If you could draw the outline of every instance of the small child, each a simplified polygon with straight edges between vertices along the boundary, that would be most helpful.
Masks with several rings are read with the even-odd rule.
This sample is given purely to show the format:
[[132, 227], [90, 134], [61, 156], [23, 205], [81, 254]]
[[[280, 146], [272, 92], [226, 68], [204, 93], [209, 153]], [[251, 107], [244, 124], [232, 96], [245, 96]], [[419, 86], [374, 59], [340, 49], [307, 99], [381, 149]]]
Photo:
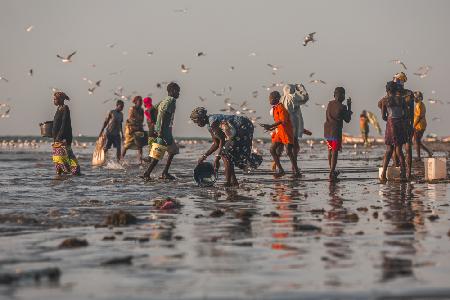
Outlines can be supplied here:
[[274, 174], [274, 178], [279, 178], [285, 175], [285, 172], [280, 162], [280, 148], [282, 149], [285, 144], [287, 148], [287, 154], [291, 162], [293, 171], [294, 172], [293, 177], [296, 178], [301, 177], [300, 171], [299, 171], [296, 158], [294, 152], [294, 136], [293, 126], [288, 112], [280, 102], [281, 96], [278, 91], [272, 91], [269, 96], [269, 101], [272, 106], [273, 116], [275, 123], [273, 124], [260, 124], [266, 131], [272, 131], [271, 135], [272, 137], [272, 144], [270, 150], [271, 154], [278, 169], [278, 172]]
[[334, 94], [334, 100], [330, 101], [328, 104], [326, 112], [326, 121], [324, 124], [324, 136], [326, 140], [328, 148], [328, 158], [330, 170], [329, 176], [329, 180], [333, 181], [337, 180], [338, 172], [336, 172], [336, 168], [338, 156], [338, 151], [342, 151], [342, 137], [343, 121], [350, 123], [352, 113], [351, 108], [351, 98], [347, 98], [347, 106], [342, 104], [345, 98], [345, 89], [342, 87], [336, 87]]

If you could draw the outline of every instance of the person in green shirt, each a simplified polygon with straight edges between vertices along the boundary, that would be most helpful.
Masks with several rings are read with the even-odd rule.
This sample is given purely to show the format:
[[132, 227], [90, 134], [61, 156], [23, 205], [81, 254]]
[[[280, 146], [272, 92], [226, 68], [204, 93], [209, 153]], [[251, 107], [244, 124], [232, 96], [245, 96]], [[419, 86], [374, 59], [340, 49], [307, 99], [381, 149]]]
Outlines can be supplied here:
[[[155, 131], [157, 135], [156, 143], [167, 146], [168, 157], [166, 165], [160, 178], [163, 179], [173, 180], [176, 178], [168, 172], [174, 156], [179, 153], [179, 149], [174, 140], [172, 132], [173, 123], [176, 107], [176, 102], [180, 94], [180, 86], [172, 81], [167, 87], [168, 96], [159, 103], [157, 118], [155, 126]], [[145, 180], [150, 180], [150, 175], [160, 160], [152, 158], [148, 167], [142, 177]]]

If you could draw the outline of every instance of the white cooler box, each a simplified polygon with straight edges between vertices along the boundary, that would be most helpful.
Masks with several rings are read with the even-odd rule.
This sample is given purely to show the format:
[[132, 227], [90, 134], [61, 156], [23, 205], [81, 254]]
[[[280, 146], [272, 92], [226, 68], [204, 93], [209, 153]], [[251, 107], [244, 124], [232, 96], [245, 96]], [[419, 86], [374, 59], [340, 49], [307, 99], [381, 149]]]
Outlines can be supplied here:
[[[388, 167], [386, 172], [386, 176], [388, 180], [399, 179], [400, 177], [400, 167]], [[381, 166], [379, 169], [379, 177], [381, 180], [381, 177], [383, 169]]]
[[446, 179], [447, 177], [447, 159], [444, 157], [439, 157], [435, 158], [425, 158], [424, 160], [425, 174], [425, 180], [429, 180]]

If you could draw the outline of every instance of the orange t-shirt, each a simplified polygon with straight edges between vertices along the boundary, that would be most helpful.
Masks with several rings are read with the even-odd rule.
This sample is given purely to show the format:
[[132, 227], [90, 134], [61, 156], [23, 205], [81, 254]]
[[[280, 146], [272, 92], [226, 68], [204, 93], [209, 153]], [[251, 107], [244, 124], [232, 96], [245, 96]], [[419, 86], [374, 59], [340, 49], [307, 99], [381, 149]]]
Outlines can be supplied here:
[[282, 122], [272, 133], [272, 143], [278, 142], [284, 144], [294, 144], [293, 131], [293, 127], [288, 112], [281, 103], [279, 103], [273, 107], [273, 116], [276, 123], [281, 121]]

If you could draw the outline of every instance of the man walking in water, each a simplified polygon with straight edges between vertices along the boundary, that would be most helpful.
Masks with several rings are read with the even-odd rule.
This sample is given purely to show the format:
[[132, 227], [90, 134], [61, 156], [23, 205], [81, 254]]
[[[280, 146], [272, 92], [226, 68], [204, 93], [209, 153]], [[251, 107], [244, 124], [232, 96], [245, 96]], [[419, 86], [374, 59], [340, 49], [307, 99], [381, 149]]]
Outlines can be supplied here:
[[[407, 80], [406, 73], [401, 72], [394, 75], [393, 80], [397, 85], [398, 89], [397, 94], [400, 95], [405, 103], [406, 109], [405, 127], [406, 131], [406, 142], [405, 146], [406, 158], [406, 176], [409, 181], [411, 179], [412, 161], [413, 138], [414, 132], [414, 108], [415, 104], [414, 99], [414, 93], [410, 90], [404, 88], [404, 85]], [[396, 156], [394, 161], [399, 161]]]
[[[179, 149], [174, 140], [172, 133], [173, 122], [176, 108], [176, 101], [179, 97], [180, 91], [180, 86], [172, 81], [167, 87], [168, 96], [159, 103], [157, 118], [155, 126], [155, 131], [157, 135], [156, 143], [167, 146], [168, 157], [166, 165], [160, 178], [163, 179], [173, 180], [176, 178], [168, 172], [174, 156], [179, 153]], [[160, 160], [152, 158], [149, 166], [142, 177], [146, 180], [150, 180], [150, 175]]]

